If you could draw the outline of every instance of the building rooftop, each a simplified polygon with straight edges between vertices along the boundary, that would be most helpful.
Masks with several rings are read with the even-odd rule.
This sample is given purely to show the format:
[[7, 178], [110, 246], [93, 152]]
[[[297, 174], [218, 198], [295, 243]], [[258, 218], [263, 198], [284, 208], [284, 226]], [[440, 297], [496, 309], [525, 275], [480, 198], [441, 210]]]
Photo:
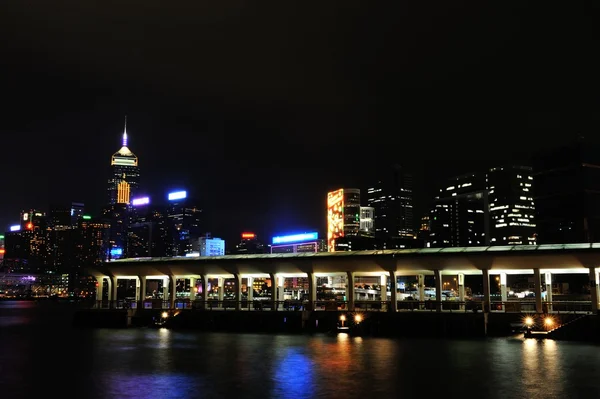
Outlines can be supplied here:
[[186, 262], [202, 260], [212, 262], [251, 259], [301, 258], [332, 258], [370, 256], [393, 257], [398, 258], [406, 256], [457, 254], [497, 254], [501, 253], [513, 255], [528, 253], [581, 251], [589, 250], [600, 251], [600, 243], [583, 243], [579, 244], [522, 245], [502, 246], [462, 247], [430, 248], [384, 250], [321, 252], [261, 254], [249, 254], [216, 256], [176, 257], [132, 258], [113, 260], [109, 263], [157, 262], [175, 262], [179, 261]]

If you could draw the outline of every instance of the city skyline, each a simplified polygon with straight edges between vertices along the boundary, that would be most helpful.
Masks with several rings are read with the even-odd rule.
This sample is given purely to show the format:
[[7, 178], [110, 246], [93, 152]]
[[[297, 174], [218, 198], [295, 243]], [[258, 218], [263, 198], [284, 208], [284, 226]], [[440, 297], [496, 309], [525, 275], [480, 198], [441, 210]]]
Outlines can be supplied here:
[[[485, 3], [473, 8], [443, 6], [443, 12], [432, 14], [427, 6], [418, 3], [407, 9], [396, 3], [383, 8], [369, 4], [342, 9], [334, 4], [286, 9], [285, 23], [279, 18], [283, 10], [240, 13], [236, 6], [209, 5], [191, 25], [175, 6], [143, 11], [128, 4], [120, 8], [119, 16], [98, 15], [92, 6], [79, 4], [68, 14], [36, 1], [48, 22], [44, 27], [27, 18], [29, 7], [14, 1], [0, 16], [3, 60], [0, 77], [6, 104], [0, 129], [4, 195], [0, 199], [0, 226], [8, 226], [22, 208], [44, 207], [53, 202], [83, 201], [91, 209], [100, 209], [105, 200], [106, 161], [121, 133], [124, 115], [128, 115], [129, 145], [142, 160], [143, 185], [150, 195], [186, 187], [204, 201], [207, 229], [216, 233], [219, 226], [238, 226], [235, 230], [254, 230], [268, 236], [280, 228], [324, 229], [323, 194], [340, 187], [369, 187], [381, 167], [398, 163], [412, 171], [415, 188], [415, 219], [424, 213], [430, 199], [426, 188], [448, 177], [486, 166], [526, 162], [533, 152], [562, 144], [580, 133], [595, 132], [600, 118], [594, 90], [580, 92], [594, 72], [585, 56], [594, 45], [585, 23], [578, 18], [564, 20], [569, 29], [555, 30], [551, 18], [538, 18], [535, 8], [505, 6], [501, 11]], [[120, 40], [98, 41], [96, 35], [110, 27], [110, 36]], [[160, 20], [161, 33], [147, 31]], [[573, 15], [574, 7], [566, 7], [562, 15]], [[205, 23], [216, 17], [226, 25]]]
[[[198, 192], [195, 187], [190, 188], [181, 184], [171, 185], [169, 190], [163, 187], [162, 191], [151, 184], [152, 189], [147, 189], [143, 186], [139, 187], [140, 175], [138, 167], [138, 157], [128, 148], [130, 137], [127, 133], [127, 116], [125, 116], [125, 125], [120, 136], [122, 146], [120, 150], [113, 154], [111, 158], [109, 176], [109, 204], [112, 202], [117, 203], [118, 194], [118, 184], [114, 182], [114, 168], [123, 168], [119, 159], [124, 159], [128, 162], [127, 167], [135, 166], [134, 181], [135, 191], [127, 192], [128, 201], [138, 198], [148, 199], [151, 205], [169, 204], [168, 194], [180, 190]], [[327, 216], [322, 219], [313, 224], [283, 225], [276, 225], [269, 230], [264, 228], [265, 224], [237, 228], [233, 226], [228, 229], [219, 230], [211, 227], [209, 223], [201, 225], [201, 229], [207, 233], [216, 234], [227, 238], [227, 242], [235, 242], [243, 231], [253, 231], [265, 242], [269, 241], [271, 236], [316, 230], [326, 237], [328, 228]], [[430, 216], [431, 206], [436, 202], [434, 194], [445, 179], [443, 179], [438, 174], [439, 183], [424, 187], [422, 182], [415, 182], [419, 190], [412, 190], [413, 196], [421, 201], [415, 205], [418, 213], [411, 215], [413, 219], [411, 225], [415, 232], [418, 230], [422, 216]], [[382, 177], [372, 176], [365, 179], [369, 183], [357, 188], [360, 192], [359, 197], [360, 205], [367, 206], [370, 202], [368, 198], [370, 189], [381, 183]], [[82, 201], [86, 206], [86, 214], [100, 215], [104, 204], [96, 198], [91, 201]], [[404, 174], [411, 169], [397, 165], [390, 165], [386, 167], [380, 167], [378, 172], [388, 179], [388, 184], [394, 181], [389, 179], [392, 175], [392, 171], [402, 169]], [[38, 204], [31, 206], [20, 207], [18, 213], [22, 213], [24, 209], [48, 209], [53, 205], [59, 204], [57, 200], [52, 200], [45, 206]], [[9, 231], [9, 226], [18, 221], [16, 217], [6, 225], [5, 231]], [[471, 167], [469, 174], [477, 168], [478, 172], [488, 167]], [[11, 218], [0, 214], [0, 220], [11, 220]], [[482, 162], [478, 165], [492, 165], [497, 167], [498, 164]], [[531, 160], [522, 164], [532, 164], [535, 153], [531, 155]], [[318, 212], [326, 213], [326, 209], [321, 206]], [[220, 215], [210, 215], [207, 219], [218, 218]], [[308, 219], [316, 220], [314, 213]], [[131, 158], [133, 163], [129, 166], [129, 159], [125, 158]], [[313, 193], [315, 197], [324, 193]], [[77, 202], [80, 200], [68, 201], [68, 203]], [[91, 203], [100, 205], [87, 206]], [[335, 187], [331, 183], [327, 187]], [[501, 165], [511, 165], [505, 162]], [[202, 217], [206, 218], [207, 211]], [[376, 211], [375, 218], [379, 217]]]

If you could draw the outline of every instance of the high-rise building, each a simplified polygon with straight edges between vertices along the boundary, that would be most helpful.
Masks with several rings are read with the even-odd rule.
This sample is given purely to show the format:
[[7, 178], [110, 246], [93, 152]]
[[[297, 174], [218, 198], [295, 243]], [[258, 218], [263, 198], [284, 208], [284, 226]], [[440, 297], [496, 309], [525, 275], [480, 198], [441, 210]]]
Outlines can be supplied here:
[[139, 186], [139, 169], [137, 156], [127, 147], [128, 143], [128, 138], [126, 130], [126, 121], [122, 141], [122, 148], [111, 157], [110, 173], [108, 181], [108, 202], [110, 205], [117, 204], [129, 204], [131, 199], [135, 196]]
[[328, 193], [327, 198], [327, 229], [328, 233], [327, 237], [328, 249], [331, 253], [336, 250], [335, 240], [342, 237], [351, 237], [359, 235], [360, 225], [360, 189], [343, 189], [343, 188]]
[[169, 204], [167, 210], [168, 219], [171, 235], [174, 240], [174, 256], [184, 256], [189, 253], [193, 252], [194, 248], [201, 236], [200, 230], [201, 216], [202, 211], [197, 205], [198, 202], [188, 197], [186, 191], [181, 191], [168, 194]]
[[532, 168], [528, 167], [510, 165], [490, 169], [487, 174], [486, 181], [489, 199], [489, 209], [491, 226], [490, 230], [491, 236], [490, 245], [515, 245], [536, 244], [535, 204], [533, 197], [533, 181]]
[[128, 205], [124, 203], [106, 206], [103, 210], [102, 220], [108, 227], [106, 234], [104, 254], [104, 260], [116, 259], [124, 257], [127, 255], [127, 238], [129, 219]]
[[375, 231], [374, 228], [374, 207], [360, 207], [360, 219], [359, 224], [360, 222], [359, 234], [363, 236], [372, 237]]
[[199, 239], [200, 248], [199, 253], [200, 256], [221, 256], [225, 254], [225, 241], [219, 238], [213, 237], [208, 234], [206, 236]]
[[434, 201], [434, 205], [430, 215], [430, 236], [429, 243], [431, 247], [446, 247], [481, 246], [489, 243], [489, 207], [486, 203], [489, 197], [486, 190], [485, 173], [470, 173], [450, 178], [440, 190]]
[[600, 159], [598, 146], [593, 142], [580, 136], [578, 140], [555, 150], [540, 154], [536, 157], [535, 166], [535, 204], [536, 208], [538, 240], [540, 244], [577, 243], [588, 243], [600, 241]]
[[429, 216], [430, 231], [428, 245], [434, 247], [453, 247], [495, 245], [514, 245], [535, 244], [534, 202], [531, 193], [533, 189], [532, 182], [531, 167], [509, 165], [490, 169], [485, 173], [472, 173], [450, 178], [434, 201], [434, 206]]
[[387, 240], [394, 238], [414, 238], [413, 201], [413, 186], [412, 175], [408, 173], [401, 167], [396, 165], [388, 176], [385, 176], [374, 185], [368, 188], [367, 193], [367, 204], [375, 209], [375, 234], [378, 239]]
[[72, 201], [70, 215], [71, 213], [71, 222], [72, 226], [77, 226], [79, 221], [84, 215], [84, 203], [73, 202]]
[[237, 244], [235, 249], [235, 253], [240, 254], [262, 254], [267, 252], [267, 248], [265, 247], [264, 243], [260, 241], [255, 233], [249, 232], [243, 232], [241, 235], [241, 243]]

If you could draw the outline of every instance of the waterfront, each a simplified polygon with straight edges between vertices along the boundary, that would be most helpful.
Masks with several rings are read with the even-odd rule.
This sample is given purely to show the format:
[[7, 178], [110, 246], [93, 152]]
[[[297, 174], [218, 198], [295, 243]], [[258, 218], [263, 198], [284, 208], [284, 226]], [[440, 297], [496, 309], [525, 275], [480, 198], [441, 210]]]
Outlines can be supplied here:
[[567, 342], [541, 341], [516, 338], [465, 340], [383, 339], [320, 335], [277, 335], [202, 333], [192, 331], [178, 332], [161, 329], [76, 329], [71, 327], [72, 309], [67, 305], [0, 301], [0, 385], [2, 398], [24, 398], [48, 396], [103, 398], [193, 397], [204, 398], [314, 398], [363, 398], [369, 396], [384, 398], [419, 397], [434, 395], [447, 397], [526, 398], [597, 397], [600, 393], [595, 373], [600, 357], [597, 346]]

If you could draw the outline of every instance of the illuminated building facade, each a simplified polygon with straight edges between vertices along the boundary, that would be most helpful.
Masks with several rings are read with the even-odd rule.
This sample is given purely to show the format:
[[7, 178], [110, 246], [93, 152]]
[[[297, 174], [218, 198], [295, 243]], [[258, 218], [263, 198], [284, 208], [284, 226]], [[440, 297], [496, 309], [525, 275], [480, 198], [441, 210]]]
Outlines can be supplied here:
[[428, 246], [435, 247], [459, 247], [493, 245], [520, 245], [535, 244], [535, 233], [536, 227], [534, 219], [535, 207], [531, 193], [533, 189], [533, 181], [531, 168], [512, 165], [489, 169], [486, 173], [472, 173], [450, 178], [434, 202], [434, 206], [429, 216], [430, 228]]
[[340, 189], [328, 193], [327, 198], [327, 233], [328, 249], [331, 253], [335, 251], [335, 240], [341, 237], [344, 237], [344, 189]]
[[414, 238], [413, 201], [413, 182], [412, 175], [408, 173], [400, 166], [394, 166], [391, 173], [387, 173], [374, 185], [367, 189], [367, 204], [375, 210], [374, 216], [375, 220], [375, 234], [378, 239], [388, 241], [393, 238]]
[[360, 230], [360, 189], [339, 189], [328, 193], [327, 198], [327, 240], [328, 250], [332, 252], [336, 250], [335, 240], [339, 238], [358, 235]]
[[219, 238], [213, 238], [208, 235], [199, 239], [200, 244], [199, 256], [221, 256], [225, 255], [225, 241]]
[[360, 222], [359, 233], [360, 235], [370, 237], [374, 236], [374, 212], [375, 212], [373, 207], [360, 207], [360, 219], [359, 224]]
[[128, 143], [128, 138], [125, 125], [125, 129], [123, 135], [121, 149], [114, 154], [111, 158], [110, 175], [108, 181], [108, 202], [110, 205], [117, 204], [129, 204], [132, 197], [135, 196], [139, 186], [139, 168], [137, 156], [127, 147]]
[[487, 174], [486, 182], [488, 191], [491, 222], [491, 245], [536, 245], [535, 203], [533, 197], [533, 179], [532, 168], [521, 166], [504, 166], [490, 169]]

